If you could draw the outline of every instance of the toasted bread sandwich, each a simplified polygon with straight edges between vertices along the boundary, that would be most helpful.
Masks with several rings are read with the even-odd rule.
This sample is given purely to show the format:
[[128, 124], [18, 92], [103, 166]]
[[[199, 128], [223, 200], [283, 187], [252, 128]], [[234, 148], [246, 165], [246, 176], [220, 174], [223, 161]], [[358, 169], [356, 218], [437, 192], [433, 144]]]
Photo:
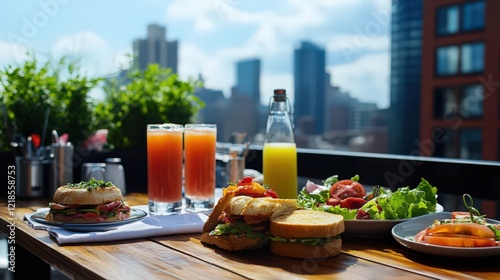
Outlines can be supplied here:
[[341, 250], [342, 242], [339, 235], [344, 231], [344, 221], [343, 216], [320, 211], [310, 210], [297, 210], [286, 214], [272, 217], [270, 221], [270, 249], [272, 253], [283, 256], [288, 257], [304, 259], [321, 259], [331, 257], [339, 254]]
[[298, 208], [297, 204], [295, 199], [279, 199], [273, 191], [267, 190], [259, 184], [248, 180], [248, 178], [244, 178], [235, 185], [232, 185], [225, 189], [221, 198], [218, 202], [205, 224], [201, 238], [202, 243], [210, 244], [229, 251], [246, 250], [262, 247], [266, 244], [269, 230], [269, 219], [280, 214], [290, 212]]

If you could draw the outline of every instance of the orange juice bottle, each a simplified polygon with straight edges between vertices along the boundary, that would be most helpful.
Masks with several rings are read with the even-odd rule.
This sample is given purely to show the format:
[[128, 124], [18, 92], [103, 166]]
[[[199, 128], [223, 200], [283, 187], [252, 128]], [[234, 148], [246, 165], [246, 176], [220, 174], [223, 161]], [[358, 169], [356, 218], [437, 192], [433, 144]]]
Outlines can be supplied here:
[[268, 185], [268, 187], [276, 191], [280, 198], [297, 198], [298, 192], [297, 165], [297, 156], [296, 145], [294, 139], [293, 128], [290, 113], [291, 108], [284, 89], [277, 89], [271, 98], [269, 114], [266, 131], [266, 135], [263, 153], [263, 165], [264, 185]]

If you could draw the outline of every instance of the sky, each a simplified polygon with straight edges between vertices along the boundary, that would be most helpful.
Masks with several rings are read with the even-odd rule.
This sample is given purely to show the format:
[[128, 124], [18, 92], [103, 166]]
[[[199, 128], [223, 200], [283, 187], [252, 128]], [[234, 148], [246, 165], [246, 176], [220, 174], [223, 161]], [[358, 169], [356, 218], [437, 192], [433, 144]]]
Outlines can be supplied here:
[[[201, 73], [205, 81], [205, 87], [222, 91], [229, 97], [231, 87], [235, 84], [236, 61], [252, 58], [261, 58], [261, 104], [267, 104], [274, 88], [286, 88], [293, 100], [293, 53], [302, 41], [310, 41], [326, 50], [326, 71], [331, 74], [331, 83], [361, 101], [376, 103], [381, 109], [389, 106], [390, 50], [390, 24], [391, 0], [284, 0], [278, 1], [256, 0], [111, 0], [105, 1], [89, 0], [85, 1], [65, 0], [27, 0], [22, 1], [4, 1], [0, 10], [0, 67], [20, 63], [26, 58], [25, 51], [31, 51], [42, 60], [71, 56], [81, 57], [81, 71], [90, 76], [108, 75], [129, 67], [128, 55], [132, 55], [132, 41], [147, 37], [147, 24], [157, 24], [167, 27], [167, 41], [179, 41], [179, 63], [178, 68], [181, 79], [197, 79]], [[98, 98], [101, 94], [96, 90], [91, 96]]]

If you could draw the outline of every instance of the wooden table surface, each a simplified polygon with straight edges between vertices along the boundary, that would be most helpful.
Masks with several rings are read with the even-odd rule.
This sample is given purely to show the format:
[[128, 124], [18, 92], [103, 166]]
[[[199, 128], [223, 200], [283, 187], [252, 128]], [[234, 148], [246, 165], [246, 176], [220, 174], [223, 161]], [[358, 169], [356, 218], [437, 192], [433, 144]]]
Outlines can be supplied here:
[[[9, 213], [6, 200], [0, 201], [0, 229], [4, 234], [9, 235], [10, 230], [7, 226], [12, 223], [16, 224], [15, 238], [16, 246], [20, 245], [49, 265], [62, 272], [70, 278], [79, 279], [164, 279], [168, 278], [189, 279], [320, 279], [330, 278], [357, 279], [500, 279], [500, 257], [473, 259], [458, 259], [437, 257], [416, 252], [399, 245], [392, 237], [372, 239], [342, 237], [343, 242], [342, 253], [335, 257], [324, 260], [300, 260], [282, 257], [273, 254], [266, 248], [251, 251], [237, 252], [230, 252], [203, 245], [199, 239], [201, 234], [188, 234], [156, 237], [152, 238], [76, 245], [60, 245], [43, 230], [33, 230], [23, 220], [24, 214], [32, 212], [38, 208], [47, 206], [48, 200], [30, 200], [24, 201], [17, 199], [14, 212]], [[129, 205], [142, 205], [147, 203], [147, 196], [143, 194], [130, 194], [125, 198]]]

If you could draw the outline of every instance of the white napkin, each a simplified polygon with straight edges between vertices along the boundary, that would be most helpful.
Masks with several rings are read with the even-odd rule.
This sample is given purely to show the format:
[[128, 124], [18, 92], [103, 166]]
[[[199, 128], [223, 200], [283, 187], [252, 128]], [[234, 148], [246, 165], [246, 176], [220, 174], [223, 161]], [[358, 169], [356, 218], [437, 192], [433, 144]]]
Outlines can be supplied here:
[[[29, 225], [35, 229], [46, 229], [50, 235], [54, 237], [59, 244], [98, 242], [121, 240], [167, 235], [202, 232], [203, 225], [208, 217], [204, 214], [198, 214], [182, 213], [178, 215], [160, 216], [147, 216], [142, 220], [119, 226], [108, 231], [82, 232], [76, 232], [57, 227], [52, 227], [30, 220], [31, 214], [26, 214], [25, 217]], [[147, 205], [134, 207], [143, 210], [147, 212]], [[49, 210], [47, 208], [41, 208], [36, 212]]]

